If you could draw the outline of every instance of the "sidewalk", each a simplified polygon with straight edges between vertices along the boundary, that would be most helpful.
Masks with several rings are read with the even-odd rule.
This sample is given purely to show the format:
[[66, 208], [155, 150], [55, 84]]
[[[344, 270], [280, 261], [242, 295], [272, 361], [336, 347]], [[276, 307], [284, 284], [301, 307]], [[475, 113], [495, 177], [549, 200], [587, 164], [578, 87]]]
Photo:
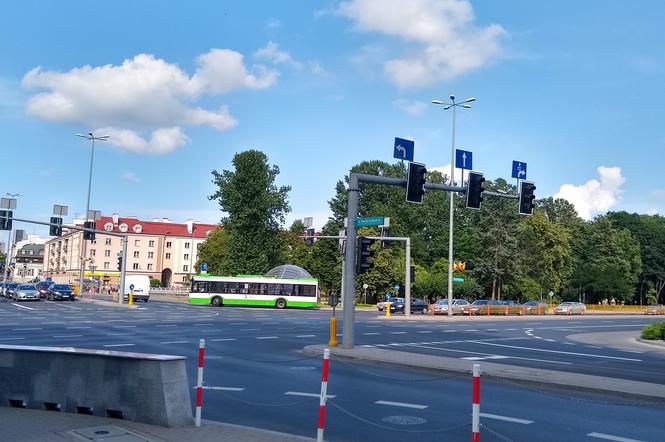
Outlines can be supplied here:
[[168, 428], [122, 420], [85, 415], [26, 409], [0, 407], [0, 440], [16, 442], [57, 442], [80, 441], [129, 442], [182, 442], [186, 441], [215, 442], [299, 442], [315, 440], [309, 438], [247, 427], [204, 420], [201, 427], [190, 427]]

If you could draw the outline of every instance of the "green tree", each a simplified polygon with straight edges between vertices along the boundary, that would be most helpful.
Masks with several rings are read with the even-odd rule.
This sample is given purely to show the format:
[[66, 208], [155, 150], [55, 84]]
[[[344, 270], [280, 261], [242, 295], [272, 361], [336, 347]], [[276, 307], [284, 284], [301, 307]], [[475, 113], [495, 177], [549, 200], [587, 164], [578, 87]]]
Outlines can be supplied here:
[[289, 227], [290, 232], [295, 233], [300, 235], [301, 234], [305, 231], [305, 226], [302, 220], [298, 219], [297, 219], [292, 222], [292, 224], [290, 228]]
[[276, 187], [275, 181], [279, 173], [279, 167], [269, 165], [267, 155], [255, 149], [235, 154], [232, 163], [236, 170], [212, 171], [213, 182], [219, 189], [208, 198], [211, 200], [217, 200], [222, 211], [229, 215], [222, 218], [221, 223], [227, 234], [226, 252], [222, 258], [221, 271], [226, 274], [249, 273], [262, 274], [277, 264], [283, 255], [283, 242], [279, 235], [280, 225], [284, 223], [285, 214], [290, 211], [288, 199], [289, 186]]
[[226, 230], [222, 228], [219, 228], [212, 231], [206, 239], [200, 246], [198, 251], [197, 262], [195, 266], [197, 271], [200, 271], [200, 264], [205, 262], [208, 266], [208, 273], [220, 275], [224, 275], [223, 269], [224, 261], [224, 257], [227, 253], [228, 241], [228, 236]]

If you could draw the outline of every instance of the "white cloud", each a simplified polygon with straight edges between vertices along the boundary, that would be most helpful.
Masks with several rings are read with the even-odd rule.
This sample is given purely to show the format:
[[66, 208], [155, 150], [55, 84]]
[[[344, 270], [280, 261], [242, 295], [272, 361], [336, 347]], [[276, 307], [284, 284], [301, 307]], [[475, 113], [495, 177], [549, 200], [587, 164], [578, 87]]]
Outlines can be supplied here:
[[279, 48], [279, 45], [271, 41], [269, 41], [266, 46], [255, 51], [254, 55], [255, 59], [264, 60], [276, 65], [286, 65], [300, 71], [305, 70], [316, 75], [326, 75], [327, 73], [320, 63], [315, 61], [304, 61], [304, 62], [296, 60], [287, 52]]
[[[436, 171], [450, 178], [451, 166], [452, 165], [448, 164], [444, 166], [434, 167], [428, 168], [428, 171]], [[454, 173], [454, 179], [458, 186], [461, 181], [463, 169], [455, 168]], [[464, 179], [468, 179], [468, 171], [466, 171]]]
[[136, 174], [136, 173], [128, 171], [126, 171], [121, 174], [121, 178], [128, 181], [137, 183], [141, 181], [141, 180]]
[[559, 192], [553, 197], [566, 199], [574, 205], [580, 217], [589, 221], [596, 214], [605, 212], [615, 205], [619, 201], [622, 192], [621, 188], [625, 182], [620, 167], [613, 167], [599, 166], [597, 170], [599, 176], [599, 180], [595, 179], [590, 180], [581, 185], [565, 184], [561, 186]]
[[427, 103], [420, 101], [410, 101], [403, 99], [398, 99], [394, 101], [392, 105], [408, 114], [416, 116], [423, 114], [427, 107]]
[[281, 21], [278, 19], [270, 17], [266, 25], [266, 28], [270, 30], [279, 29], [281, 26]]
[[[240, 89], [264, 89], [276, 84], [278, 72], [256, 64], [250, 71], [245, 65], [242, 54], [226, 49], [212, 49], [197, 57], [197, 68], [191, 76], [176, 65], [149, 54], [140, 54], [125, 60], [120, 65], [86, 66], [75, 68], [67, 72], [49, 71], [36, 67], [25, 75], [22, 81], [23, 88], [43, 90], [34, 94], [27, 102], [27, 114], [49, 121], [80, 124], [89, 127], [103, 127], [111, 136], [109, 143], [131, 151], [155, 153], [166, 153], [187, 143], [187, 137], [182, 133], [181, 126], [200, 125], [222, 130], [230, 129], [237, 124], [225, 105], [216, 110], [203, 109], [192, 104], [202, 96], [221, 94]], [[147, 142], [141, 133], [151, 135]]]
[[356, 29], [368, 32], [376, 32], [400, 38], [416, 46], [407, 50], [409, 55], [385, 61], [383, 66], [385, 74], [397, 85], [402, 88], [424, 86], [455, 77], [483, 66], [497, 58], [501, 54], [500, 37], [506, 33], [500, 25], [494, 24], [484, 27], [474, 25], [474, 14], [469, 0], [351, 0], [340, 4], [337, 12], [355, 22]]

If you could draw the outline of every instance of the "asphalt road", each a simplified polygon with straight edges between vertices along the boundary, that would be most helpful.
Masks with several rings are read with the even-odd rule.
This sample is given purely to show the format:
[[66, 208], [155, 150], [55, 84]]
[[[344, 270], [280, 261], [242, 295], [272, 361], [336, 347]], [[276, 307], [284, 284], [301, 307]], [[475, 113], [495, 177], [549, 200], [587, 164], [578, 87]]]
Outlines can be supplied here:
[[[315, 436], [321, 373], [321, 358], [301, 354], [303, 346], [327, 342], [329, 311], [220, 308], [153, 301], [130, 310], [80, 302], [15, 303], [0, 301], [0, 344], [60, 346], [181, 355], [188, 356], [188, 375], [193, 387], [196, 377], [196, 358], [199, 338], [206, 338], [205, 384], [213, 388], [204, 391], [204, 418], [309, 436]], [[400, 351], [430, 352], [448, 356], [510, 363], [664, 383], [657, 373], [657, 366], [664, 367], [665, 358], [652, 352], [633, 353], [573, 342], [565, 337], [577, 333], [637, 329], [652, 319], [638, 318], [608, 322], [613, 318], [542, 320], [529, 318], [495, 322], [387, 321], [379, 319], [376, 312], [357, 312], [356, 341], [357, 345], [388, 346]], [[325, 439], [333, 441], [403, 441], [466, 440], [470, 437], [471, 381], [469, 375], [436, 373], [331, 360], [328, 394], [335, 396], [328, 401]], [[482, 437], [484, 441], [662, 440], [662, 418], [665, 406], [570, 391], [523, 386], [484, 379], [481, 386]]]

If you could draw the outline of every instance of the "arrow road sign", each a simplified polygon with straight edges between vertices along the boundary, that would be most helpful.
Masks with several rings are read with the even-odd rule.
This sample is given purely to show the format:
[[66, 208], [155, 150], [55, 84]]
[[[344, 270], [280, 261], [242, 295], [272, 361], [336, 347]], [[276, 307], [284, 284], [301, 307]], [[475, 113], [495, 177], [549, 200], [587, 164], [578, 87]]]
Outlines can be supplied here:
[[472, 160], [472, 152], [459, 149], [455, 150], [456, 155], [455, 168], [462, 169], [471, 170], [473, 169]]
[[526, 179], [527, 177], [527, 163], [514, 160], [513, 159], [512, 166], [512, 178], [521, 179]]
[[393, 157], [397, 159], [404, 160], [412, 162], [414, 158], [414, 141], [404, 139], [396, 137], [394, 143], [394, 150]]

